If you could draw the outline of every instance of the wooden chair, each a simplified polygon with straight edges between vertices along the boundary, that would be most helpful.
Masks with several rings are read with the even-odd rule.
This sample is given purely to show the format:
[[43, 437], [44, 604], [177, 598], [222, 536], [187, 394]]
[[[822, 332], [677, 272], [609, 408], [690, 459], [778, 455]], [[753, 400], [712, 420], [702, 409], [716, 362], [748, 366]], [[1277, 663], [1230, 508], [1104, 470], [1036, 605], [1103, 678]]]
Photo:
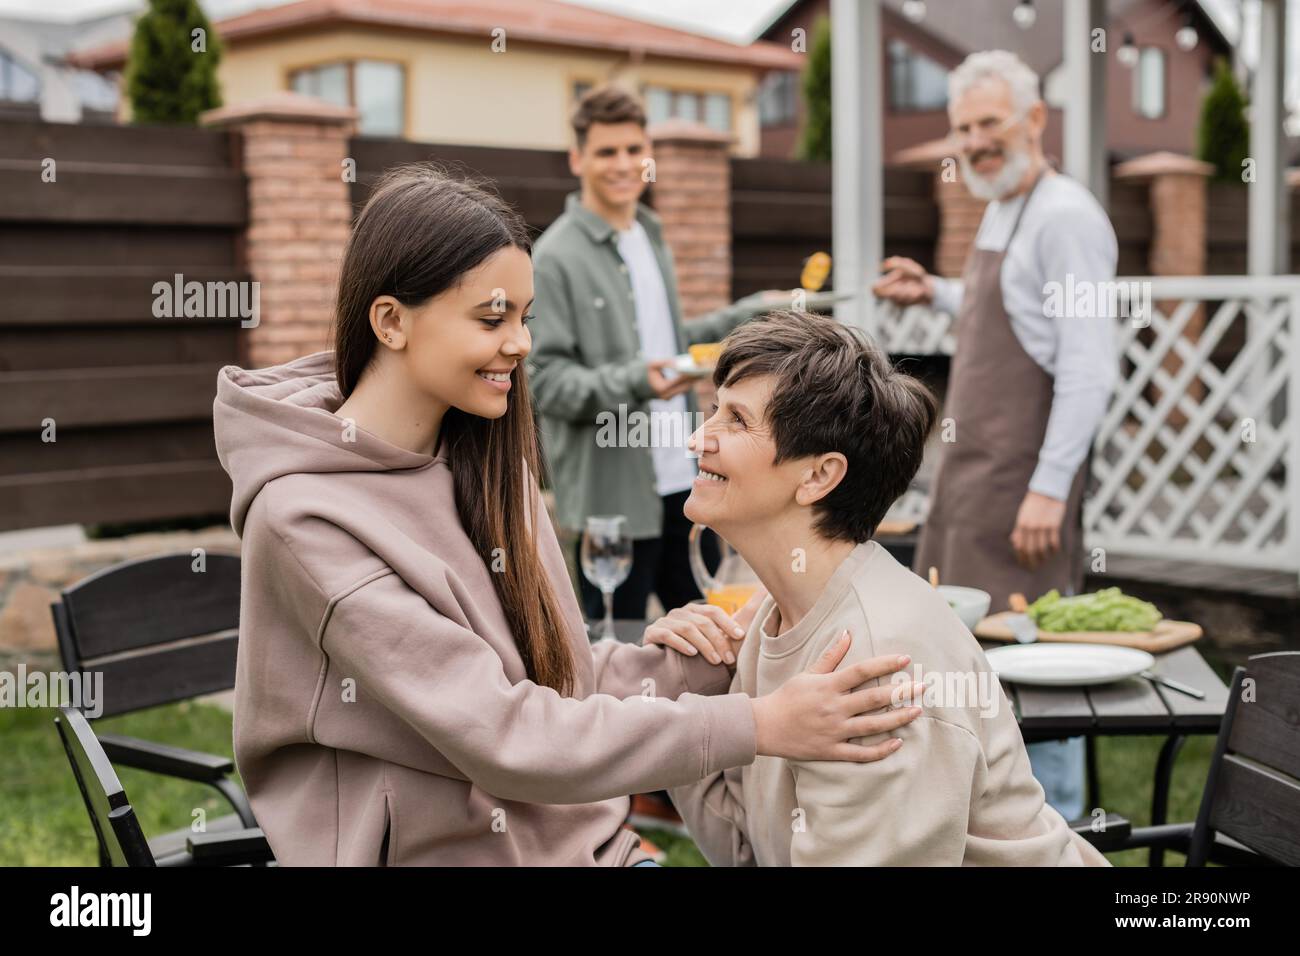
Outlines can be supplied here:
[[1300, 865], [1300, 651], [1262, 654], [1249, 658], [1246, 668], [1238, 667], [1233, 674], [1227, 708], [1223, 719], [1196, 821], [1136, 828], [1118, 849], [1150, 847], [1154, 855], [1170, 848], [1187, 855], [1187, 866], [1202, 866], [1209, 862], [1231, 865]]
[[1132, 831], [1131, 822], [1119, 814], [1107, 812], [1105, 816], [1105, 830], [1095, 830], [1093, 818], [1085, 817], [1069, 821], [1067, 826], [1101, 852], [1106, 853], [1123, 848]]
[[86, 718], [75, 707], [63, 706], [55, 723], [101, 848], [101, 865], [121, 867], [258, 865], [273, 861], [271, 850], [261, 830], [256, 828], [243, 828], [189, 835], [183, 847], [162, 846], [147, 841], [134, 811], [107, 755]]
[[[113, 716], [233, 688], [235, 672], [240, 584], [240, 558], [230, 554], [207, 554], [203, 573], [192, 571], [193, 556], [186, 552], [124, 562], [103, 570], [63, 590], [51, 608], [65, 671], [103, 674], [102, 716]], [[209, 825], [213, 831], [252, 828], [257, 825], [246, 796], [232, 776], [236, 767], [229, 758], [126, 736], [105, 734], [98, 739], [110, 762], [214, 787], [231, 804], [235, 814], [218, 818]], [[164, 854], [182, 850], [188, 830], [160, 838]], [[109, 852], [99, 828], [102, 858]]]

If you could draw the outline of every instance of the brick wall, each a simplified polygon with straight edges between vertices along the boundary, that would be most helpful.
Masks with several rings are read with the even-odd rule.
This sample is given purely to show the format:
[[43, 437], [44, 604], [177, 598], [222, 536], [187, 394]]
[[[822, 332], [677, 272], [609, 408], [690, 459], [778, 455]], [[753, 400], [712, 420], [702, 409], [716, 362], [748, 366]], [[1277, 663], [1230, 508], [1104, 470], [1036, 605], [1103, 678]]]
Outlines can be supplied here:
[[338, 272], [348, 237], [352, 212], [344, 166], [357, 112], [291, 93], [275, 96], [205, 113], [205, 125], [235, 129], [242, 133], [242, 168], [248, 179], [249, 222], [243, 247], [248, 270], [260, 287], [260, 323], [244, 337], [242, 365], [260, 368], [333, 346], [330, 335]]
[[648, 132], [653, 142], [655, 165], [653, 192], [655, 210], [662, 220], [666, 240], [674, 257], [683, 316], [689, 318], [724, 306], [731, 301], [731, 185], [728, 149], [730, 137], [712, 130], [702, 124], [673, 120], [652, 126]]

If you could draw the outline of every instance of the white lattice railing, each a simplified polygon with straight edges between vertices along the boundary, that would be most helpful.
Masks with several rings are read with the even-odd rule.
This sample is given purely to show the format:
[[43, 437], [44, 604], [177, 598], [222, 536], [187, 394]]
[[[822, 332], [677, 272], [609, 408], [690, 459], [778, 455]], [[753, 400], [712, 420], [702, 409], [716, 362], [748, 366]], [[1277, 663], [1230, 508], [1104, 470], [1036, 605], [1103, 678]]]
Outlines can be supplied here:
[[[1300, 396], [1300, 277], [1129, 277], [1116, 283], [1144, 283], [1154, 304], [1149, 321], [1122, 316], [1116, 324], [1122, 376], [1094, 443], [1091, 493], [1083, 510], [1087, 546], [1113, 553], [1300, 572], [1300, 413], [1292, 414], [1292, 396]], [[902, 310], [885, 305], [873, 317], [874, 335], [891, 353], [940, 354], [952, 352], [951, 317], [920, 306]], [[923, 519], [927, 505], [924, 492], [910, 491], [891, 512], [891, 517]]]
[[871, 325], [872, 336], [892, 355], [903, 354], [920, 355], [953, 354], [956, 340], [952, 332], [953, 316], [924, 305], [901, 308], [888, 302], [877, 302]]

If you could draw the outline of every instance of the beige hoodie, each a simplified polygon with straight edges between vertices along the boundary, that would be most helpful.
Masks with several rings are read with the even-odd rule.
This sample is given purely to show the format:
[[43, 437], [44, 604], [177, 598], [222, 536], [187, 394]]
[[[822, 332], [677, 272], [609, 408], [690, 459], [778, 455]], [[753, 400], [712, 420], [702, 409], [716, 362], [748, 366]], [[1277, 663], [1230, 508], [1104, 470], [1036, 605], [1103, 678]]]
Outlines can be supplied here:
[[896, 735], [904, 741], [900, 749], [879, 762], [792, 761], [761, 755], [749, 766], [718, 771], [712, 777], [669, 791], [698, 845], [714, 865], [913, 865], [1044, 866], [1110, 865], [1101, 854], [1069, 828], [1059, 813], [1045, 802], [1042, 788], [1033, 775], [1014, 713], [978, 643], [937, 592], [874, 542], [859, 544], [834, 572], [811, 611], [782, 634], [779, 611], [770, 595], [759, 608], [739, 657], [732, 689], [756, 696], [770, 693], [811, 665], [846, 628], [853, 642], [840, 667], [884, 654], [911, 654], [910, 677], [928, 683], [921, 717], [896, 731], [859, 740], [873, 745]]
[[679, 785], [754, 760], [756, 743], [751, 703], [744, 694], [727, 694], [727, 669], [656, 646], [643, 647], [606, 641], [591, 646], [552, 526], [535, 494], [539, 552], [555, 589], [578, 668], [575, 695], [567, 698], [527, 680], [487, 568], [459, 525], [447, 459], [398, 448], [360, 429], [345, 443], [332, 352], [322, 351], [276, 367], [254, 370], [228, 366], [220, 370], [213, 419], [219, 456], [234, 485], [230, 520], [242, 540], [242, 587], [234, 717], [234, 753], [255, 814], [279, 862], [290, 865], [510, 864], [627, 865], [643, 859], [635, 833], [622, 827], [631, 794]]

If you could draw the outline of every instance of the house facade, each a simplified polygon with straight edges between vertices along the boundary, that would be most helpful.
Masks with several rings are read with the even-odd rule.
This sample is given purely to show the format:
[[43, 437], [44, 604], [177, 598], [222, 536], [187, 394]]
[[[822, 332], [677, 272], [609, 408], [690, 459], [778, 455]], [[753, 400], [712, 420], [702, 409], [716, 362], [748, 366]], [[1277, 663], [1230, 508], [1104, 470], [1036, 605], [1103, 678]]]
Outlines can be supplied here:
[[[561, 148], [569, 145], [568, 117], [576, 97], [589, 87], [613, 80], [643, 95], [651, 123], [672, 118], [694, 119], [731, 136], [734, 155], [754, 156], [761, 146], [756, 92], [764, 74], [798, 69], [803, 59], [782, 45], [762, 41], [740, 45], [552, 0], [488, 0], [473, 4], [444, 0], [305, 0], [214, 22], [224, 50], [218, 73], [225, 105], [234, 105], [288, 89], [359, 109], [361, 134], [423, 141], [512, 147]], [[72, 58], [78, 65], [101, 71], [121, 71], [126, 63], [126, 41], [81, 51]]]
[[[991, 48], [1010, 49], [1040, 74], [1050, 114], [1044, 145], [1049, 155], [1062, 156], [1063, 14], [1061, 0], [1036, 0], [1033, 26], [1021, 29], [1012, 17], [1020, 0], [929, 0], [919, 8], [901, 0], [882, 0], [881, 38], [885, 88], [883, 153], [887, 161], [904, 151], [947, 135], [947, 73], [972, 52]], [[1107, 7], [1107, 145], [1113, 159], [1121, 160], [1160, 150], [1193, 154], [1201, 99], [1218, 55], [1232, 60], [1233, 49], [1216, 24], [1194, 0], [1109, 0]], [[799, 74], [769, 75], [760, 91], [762, 156], [794, 157], [804, 118]], [[810, 46], [818, 18], [829, 17], [830, 0], [796, 0], [780, 10], [760, 38], [789, 46], [795, 30], [802, 29]], [[1178, 32], [1189, 25], [1195, 33], [1195, 46], [1184, 50]], [[1118, 55], [1127, 38], [1133, 55]], [[916, 21], [904, 14], [922, 9], [924, 14]]]
[[81, 44], [99, 42], [119, 35], [129, 27], [130, 16], [119, 12], [67, 22], [51, 22], [22, 17], [0, 16], [0, 118], [41, 119], [52, 122], [111, 122], [116, 114], [118, 98], [117, 77], [75, 67], [64, 59], [67, 54]]

